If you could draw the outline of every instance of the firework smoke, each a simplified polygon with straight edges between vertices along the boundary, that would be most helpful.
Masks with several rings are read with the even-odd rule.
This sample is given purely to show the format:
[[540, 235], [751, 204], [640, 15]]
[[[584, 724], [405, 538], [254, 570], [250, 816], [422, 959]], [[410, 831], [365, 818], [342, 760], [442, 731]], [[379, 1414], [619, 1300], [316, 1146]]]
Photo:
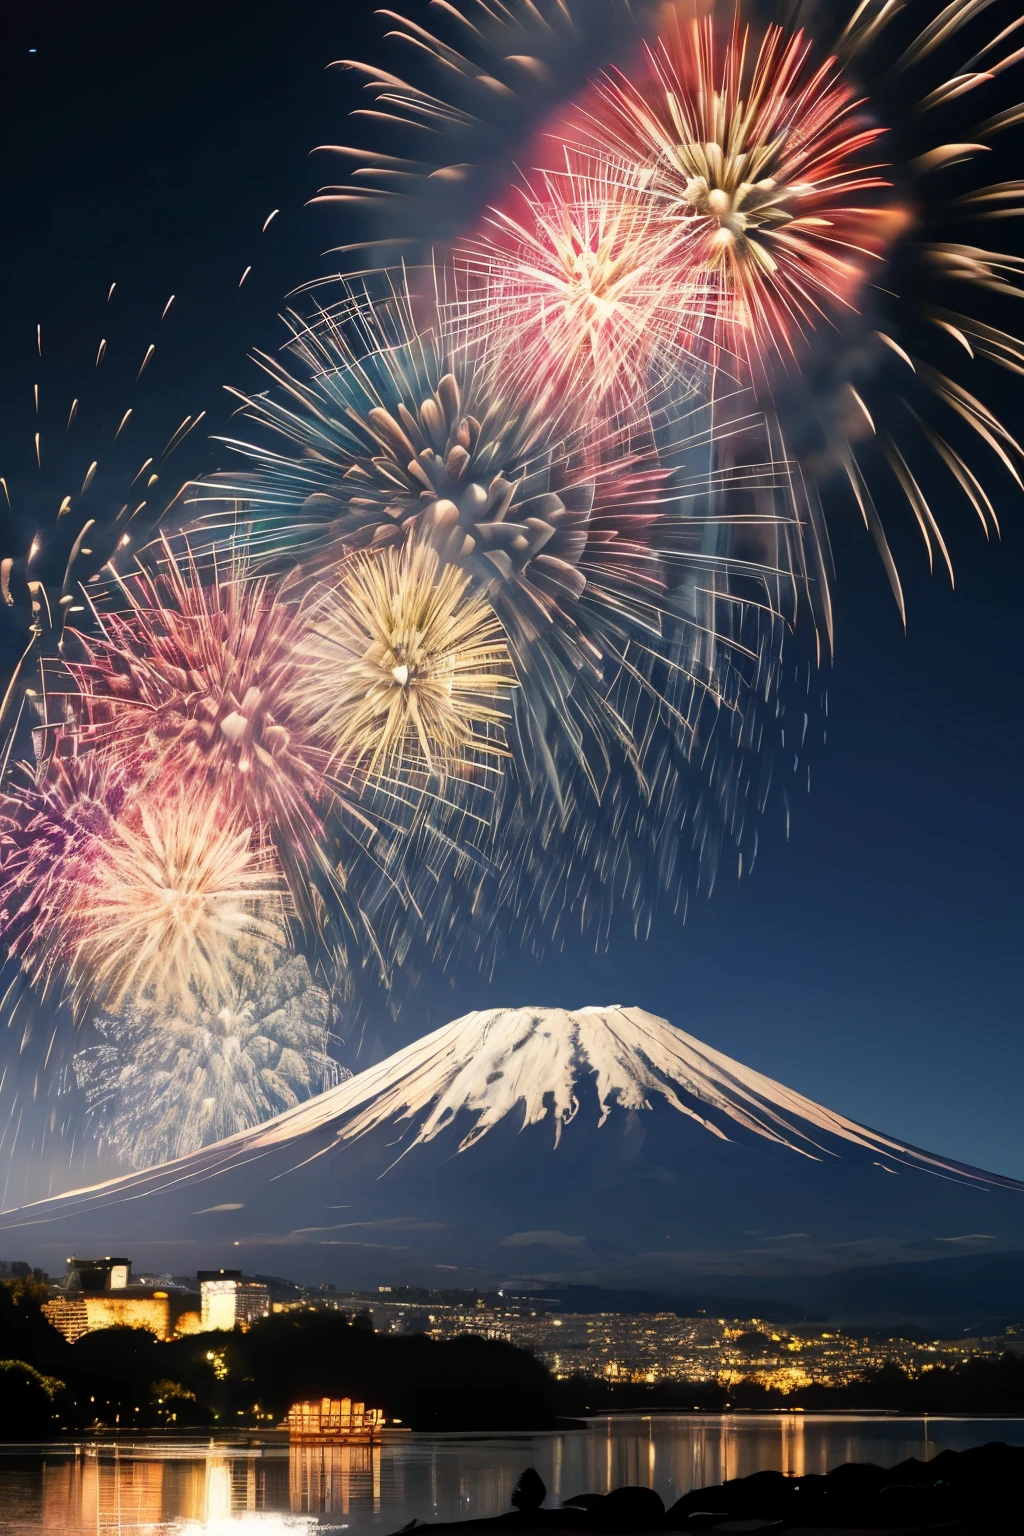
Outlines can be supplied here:
[[458, 237], [477, 220], [484, 207], [511, 179], [519, 156], [551, 114], [585, 87], [588, 77], [636, 50], [644, 25], [656, 14], [662, 0], [539, 0], [494, 6], [487, 0], [445, 0], [431, 8], [431, 29], [390, 9], [383, 12], [396, 56], [394, 69], [352, 60], [339, 61], [362, 79], [371, 104], [352, 115], [373, 123], [373, 145], [324, 145], [320, 149], [356, 166], [347, 182], [323, 187], [317, 200], [347, 210], [355, 208], [373, 233], [360, 246], [375, 246], [393, 256], [427, 255], [432, 245]]

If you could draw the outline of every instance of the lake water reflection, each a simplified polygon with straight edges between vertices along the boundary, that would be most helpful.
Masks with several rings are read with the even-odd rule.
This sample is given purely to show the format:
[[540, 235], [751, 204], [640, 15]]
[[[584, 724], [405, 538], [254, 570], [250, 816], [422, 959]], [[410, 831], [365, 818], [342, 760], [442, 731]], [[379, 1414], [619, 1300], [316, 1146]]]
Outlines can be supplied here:
[[789, 1414], [643, 1416], [594, 1419], [586, 1430], [528, 1435], [388, 1435], [379, 1446], [302, 1446], [153, 1441], [0, 1447], [0, 1532], [7, 1536], [276, 1536], [285, 1531], [320, 1536], [329, 1530], [390, 1532], [411, 1521], [491, 1515], [507, 1510], [515, 1481], [527, 1465], [538, 1468], [553, 1504], [583, 1490], [603, 1492], [626, 1483], [654, 1487], [668, 1504], [690, 1489], [770, 1468], [795, 1473], [824, 1472], [850, 1459], [891, 1465], [912, 1455], [926, 1459], [947, 1447], [958, 1450], [997, 1439], [1024, 1445], [1024, 1419], [905, 1418]]

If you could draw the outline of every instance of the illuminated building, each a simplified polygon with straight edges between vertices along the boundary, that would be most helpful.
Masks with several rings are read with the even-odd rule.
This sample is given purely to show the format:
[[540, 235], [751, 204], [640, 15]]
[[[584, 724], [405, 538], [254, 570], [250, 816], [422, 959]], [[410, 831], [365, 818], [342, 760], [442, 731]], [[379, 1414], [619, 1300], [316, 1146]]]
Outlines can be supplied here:
[[60, 1288], [66, 1292], [107, 1292], [125, 1290], [131, 1283], [131, 1262], [128, 1258], [107, 1256], [101, 1259], [86, 1259], [69, 1257], [66, 1262], [66, 1274]]
[[173, 1292], [163, 1287], [132, 1283], [131, 1260], [121, 1257], [107, 1256], [101, 1259], [68, 1258], [64, 1280], [50, 1288], [50, 1297], [42, 1309], [49, 1320], [71, 1343], [91, 1331], [116, 1327], [146, 1328], [163, 1341], [175, 1335], [178, 1315], [192, 1298], [185, 1292]]
[[200, 1286], [202, 1328], [206, 1331], [246, 1328], [253, 1322], [268, 1316], [271, 1310], [269, 1291], [265, 1284], [243, 1277], [241, 1271], [223, 1270], [199, 1271], [198, 1278]]
[[50, 1321], [70, 1342], [74, 1342], [87, 1332], [118, 1327], [146, 1328], [163, 1341], [173, 1334], [170, 1298], [166, 1292], [142, 1294], [124, 1291], [117, 1295], [109, 1293], [94, 1294], [74, 1293], [68, 1296], [58, 1296], [44, 1304], [43, 1311]]

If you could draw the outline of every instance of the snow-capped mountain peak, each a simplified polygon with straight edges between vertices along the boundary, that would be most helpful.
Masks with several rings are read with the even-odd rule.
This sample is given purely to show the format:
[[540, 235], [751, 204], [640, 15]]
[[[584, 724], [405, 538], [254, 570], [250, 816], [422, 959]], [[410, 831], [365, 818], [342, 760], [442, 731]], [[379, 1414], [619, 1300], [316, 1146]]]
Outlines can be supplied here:
[[455, 1020], [260, 1129], [218, 1145], [223, 1152], [242, 1141], [250, 1152], [284, 1142], [333, 1122], [338, 1143], [352, 1142], [388, 1123], [402, 1129], [401, 1153], [434, 1140], [463, 1116], [459, 1152], [466, 1151], [511, 1115], [524, 1127], [551, 1121], [554, 1145], [578, 1114], [592, 1114], [598, 1128], [616, 1111], [649, 1111], [660, 1103], [726, 1141], [742, 1130], [815, 1160], [838, 1155], [834, 1139], [873, 1155], [882, 1167], [897, 1162], [958, 1179], [1014, 1184], [926, 1153], [868, 1129], [711, 1048], [664, 1020], [639, 1008], [617, 1006], [570, 1009], [520, 1007], [476, 1011]]
[[1024, 1184], [926, 1152], [863, 1126], [723, 1054], [641, 1008], [503, 1008], [469, 1013], [265, 1124], [168, 1163], [59, 1195], [0, 1218], [0, 1230], [28, 1227], [53, 1245], [104, 1243], [110, 1251], [162, 1252], [168, 1235], [203, 1268], [230, 1255], [277, 1273], [281, 1246], [308, 1253], [305, 1272], [342, 1281], [433, 1283], [463, 1266], [475, 1285], [483, 1274], [549, 1273], [555, 1252], [558, 1272], [628, 1275], [663, 1286], [678, 1275], [784, 1273], [945, 1252], [946, 1242], [1022, 1247]]
[[296, 1152], [300, 1169], [333, 1148], [350, 1147], [375, 1133], [383, 1133], [388, 1153], [380, 1177], [414, 1150], [450, 1135], [452, 1154], [464, 1154], [506, 1121], [515, 1131], [550, 1124], [552, 1149], [557, 1149], [568, 1127], [595, 1132], [630, 1114], [686, 1122], [719, 1144], [738, 1140], [786, 1149], [807, 1162], [834, 1162], [849, 1155], [891, 1173], [909, 1167], [977, 1188], [1023, 1188], [1017, 1181], [944, 1159], [868, 1129], [706, 1045], [664, 1020], [637, 1007], [587, 1007], [576, 1010], [522, 1007], [476, 1011], [455, 1020], [324, 1093], [267, 1122], [173, 1162], [40, 1202], [41, 1207], [103, 1204], [224, 1174], [276, 1153], [289, 1158]]
[[598, 1109], [597, 1125], [603, 1125], [614, 1110], [650, 1111], [659, 1100], [724, 1140], [739, 1127], [813, 1158], [832, 1155], [819, 1139], [822, 1132], [879, 1155], [962, 1177], [962, 1169], [867, 1129], [705, 1045], [663, 1019], [638, 1008], [615, 1006], [572, 1010], [527, 1007], [476, 1011], [450, 1023], [327, 1095], [337, 1115], [348, 1090], [359, 1097], [337, 1134], [345, 1142], [368, 1132], [387, 1120], [411, 1124], [410, 1146], [433, 1140], [464, 1111], [475, 1118], [459, 1142], [460, 1152], [476, 1143], [510, 1114], [520, 1115], [523, 1127], [551, 1119], [556, 1145], [564, 1128], [579, 1114], [586, 1087], [592, 1085]]

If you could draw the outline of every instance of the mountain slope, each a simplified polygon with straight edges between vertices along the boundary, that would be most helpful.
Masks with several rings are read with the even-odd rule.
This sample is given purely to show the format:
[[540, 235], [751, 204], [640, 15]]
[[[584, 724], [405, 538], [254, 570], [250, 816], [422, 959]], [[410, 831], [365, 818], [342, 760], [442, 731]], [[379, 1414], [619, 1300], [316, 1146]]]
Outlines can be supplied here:
[[468, 1014], [272, 1122], [167, 1165], [5, 1214], [0, 1226], [64, 1250], [73, 1234], [142, 1251], [174, 1247], [192, 1257], [266, 1267], [272, 1248], [295, 1248], [293, 1273], [330, 1270], [352, 1284], [358, 1277], [435, 1279], [438, 1269], [472, 1275], [553, 1274], [628, 1284], [688, 1275], [808, 1273], [929, 1253], [928, 1245], [951, 1239], [990, 1248], [1024, 1244], [1023, 1186], [873, 1132], [719, 1053], [665, 1021], [636, 1008], [502, 1009]]

